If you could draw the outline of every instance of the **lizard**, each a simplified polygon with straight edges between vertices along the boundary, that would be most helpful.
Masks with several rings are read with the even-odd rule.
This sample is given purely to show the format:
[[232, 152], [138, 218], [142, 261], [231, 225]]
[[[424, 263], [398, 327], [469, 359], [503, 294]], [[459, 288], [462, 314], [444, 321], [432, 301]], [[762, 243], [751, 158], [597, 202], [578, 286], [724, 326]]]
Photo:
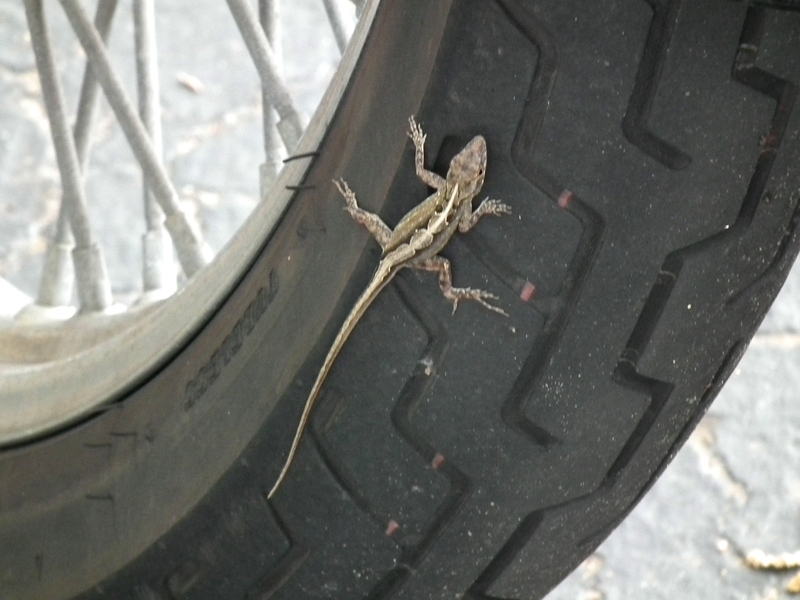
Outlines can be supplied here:
[[332, 181], [346, 201], [345, 208], [356, 222], [364, 226], [382, 247], [383, 255], [371, 280], [350, 311], [333, 342], [318, 374], [307, 399], [291, 448], [278, 477], [267, 498], [272, 498], [286, 476], [294, 458], [313, 406], [330, 369], [345, 342], [361, 318], [380, 292], [402, 268], [411, 268], [439, 273], [439, 286], [445, 298], [452, 302], [454, 313], [460, 300], [474, 300], [493, 311], [508, 317], [505, 311], [486, 301], [499, 299], [494, 294], [477, 289], [453, 287], [451, 268], [448, 259], [438, 255], [457, 231], [466, 232], [473, 228], [483, 216], [509, 214], [511, 210], [509, 206], [497, 200], [485, 198], [475, 211], [471, 204], [483, 186], [487, 163], [487, 150], [485, 138], [478, 134], [452, 159], [445, 178], [424, 167], [426, 136], [413, 116], [409, 120], [409, 134], [415, 148], [415, 169], [417, 177], [436, 191], [403, 216], [394, 229], [389, 228], [378, 216], [359, 207], [355, 194], [343, 179]]

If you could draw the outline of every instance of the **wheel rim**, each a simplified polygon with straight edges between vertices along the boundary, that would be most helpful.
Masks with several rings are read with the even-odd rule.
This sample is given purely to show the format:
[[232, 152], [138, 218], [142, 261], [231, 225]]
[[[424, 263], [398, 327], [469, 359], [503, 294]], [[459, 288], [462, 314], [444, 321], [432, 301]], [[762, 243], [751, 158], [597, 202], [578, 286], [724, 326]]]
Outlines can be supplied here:
[[[294, 195], [296, 186], [303, 178], [343, 93], [360, 53], [379, 1], [372, 0], [363, 6], [358, 24], [342, 56], [340, 64], [317, 109], [285, 164], [270, 184], [262, 172], [261, 199], [243, 225], [207, 266], [197, 271], [173, 294], [156, 289], [145, 300], [123, 311], [113, 304], [83, 313], [66, 320], [59, 318], [70, 311], [65, 305], [50, 307], [56, 318], [40, 319], [23, 319], [0, 321], [0, 376], [4, 390], [0, 398], [0, 445], [14, 445], [68, 425], [96, 412], [137, 385], [181, 348], [197, 329], [224, 300], [265, 242]], [[326, 0], [324, 5], [335, 24], [335, 3]], [[339, 30], [337, 41], [342, 48], [342, 34]], [[276, 158], [268, 154], [265, 166]], [[3, 297], [8, 298], [15, 292], [11, 288]], [[230, 1], [232, 10], [239, 3]]]

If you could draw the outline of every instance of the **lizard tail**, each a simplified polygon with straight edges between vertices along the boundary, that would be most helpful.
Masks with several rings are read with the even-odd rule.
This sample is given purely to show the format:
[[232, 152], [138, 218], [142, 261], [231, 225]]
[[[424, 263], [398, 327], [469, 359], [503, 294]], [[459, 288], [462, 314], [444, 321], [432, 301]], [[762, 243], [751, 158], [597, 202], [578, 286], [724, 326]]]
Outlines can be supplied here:
[[345, 320], [326, 357], [308, 397], [286, 461], [276, 481], [268, 495], [268, 499], [272, 498], [283, 481], [293, 461], [313, 407], [326, 377], [341, 349], [363, 314], [372, 303], [379, 293], [390, 281], [399, 267], [384, 265], [379, 265], [378, 269], [367, 287], [359, 298]]

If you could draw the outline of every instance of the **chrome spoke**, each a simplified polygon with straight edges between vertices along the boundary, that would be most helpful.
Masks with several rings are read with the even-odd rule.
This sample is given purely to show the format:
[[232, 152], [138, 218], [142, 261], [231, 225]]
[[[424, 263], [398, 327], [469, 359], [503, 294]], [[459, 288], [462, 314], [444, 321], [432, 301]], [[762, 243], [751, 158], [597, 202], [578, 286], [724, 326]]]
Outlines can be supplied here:
[[[277, 116], [269, 99], [268, 92], [262, 83], [262, 112], [264, 136], [265, 162], [261, 168], [261, 198], [264, 198], [267, 191], [275, 179], [282, 164], [282, 144], [277, 127]], [[273, 53], [279, 76], [282, 76], [282, 51], [280, 19], [280, 14], [278, 0], [259, 0], [259, 20]]]
[[[75, 247], [71, 250], [81, 311], [87, 312], [102, 311], [112, 304], [111, 290], [107, 272], [101, 249], [93, 240], [88, 215], [87, 205], [82, 182], [81, 167], [75, 141], [67, 123], [63, 93], [55, 69], [44, 12], [41, 0], [25, 0], [25, 9], [37, 66], [41, 83], [43, 99], [48, 117], [63, 189], [63, 204], [75, 241]], [[66, 219], [61, 219], [60, 235], [66, 239]], [[62, 290], [55, 290], [57, 294], [62, 294]]]
[[110, 60], [97, 30], [92, 24], [78, 0], [60, 0], [74, 31], [85, 51], [89, 62], [119, 123], [127, 138], [131, 148], [145, 174], [148, 186], [166, 215], [165, 225], [171, 236], [185, 274], [190, 277], [202, 268], [211, 258], [210, 250], [202, 242], [199, 233], [189, 222], [179, 206], [177, 193], [160, 162], [141, 120], [134, 110], [124, 91], [121, 81], [112, 68]]
[[352, 34], [355, 24], [355, 22], [351, 16], [346, 13], [340, 0], [323, 0], [324, 7], [336, 41], [340, 53], [343, 53]]
[[356, 18], [360, 18], [361, 15], [366, 4], [367, 0], [351, 0], [351, 1], [354, 5], [356, 9]]
[[18, 315], [18, 318], [31, 320], [40, 318], [49, 319], [69, 318], [76, 311], [70, 306], [73, 291], [74, 279], [74, 271], [71, 256], [74, 243], [66, 214], [65, 201], [63, 197], [57, 219], [54, 237], [49, 242], [45, 254], [43, 268], [35, 306]]
[[[91, 136], [99, 100], [100, 87], [92, 70], [87, 63], [84, 73], [74, 129], [75, 144], [82, 173], [85, 174], [91, 145]], [[110, 31], [118, 0], [99, 0], [95, 16], [95, 26], [104, 44], [106, 44]]]
[[[74, 281], [74, 273], [71, 255], [74, 242], [66, 211], [65, 203], [62, 199], [57, 219], [54, 237], [49, 241], [45, 256], [36, 304], [18, 317], [31, 320], [46, 319], [59, 319], [71, 317], [75, 310], [70, 306]], [[99, 98], [99, 86], [88, 64], [84, 71], [73, 134], [77, 156], [81, 171], [85, 178], [86, 169], [91, 141], [91, 134]], [[99, 0], [95, 16], [95, 24], [104, 42], [107, 41], [118, 0]]]
[[261, 79], [263, 92], [280, 117], [276, 126], [287, 152], [293, 151], [296, 146], [305, 127], [307, 120], [296, 107], [281, 75], [278, 61], [270, 46], [264, 31], [257, 21], [253, 10], [247, 0], [227, 0], [229, 7]]
[[[134, 31], [136, 55], [137, 91], [140, 117], [149, 137], [159, 163], [163, 161], [163, 149], [158, 64], [155, 25], [154, 0], [133, 0]], [[143, 268], [143, 301], [163, 299], [174, 293], [177, 287], [176, 272], [173, 257], [172, 241], [164, 225], [165, 215], [154, 196], [147, 177], [143, 175], [143, 196], [146, 231], [142, 236]]]
[[[177, 289], [177, 274], [173, 257], [173, 246], [185, 274], [191, 277], [211, 259], [211, 252], [182, 210], [177, 193], [164, 168], [159, 93], [159, 77], [153, 0], [133, 0], [133, 12], [138, 112], [130, 102], [105, 46], [119, 0], [98, 0], [94, 24], [89, 19], [80, 0], [58, 0], [87, 58], [72, 136], [68, 135], [68, 122], [61, 85], [56, 76], [42, 0], [25, 0], [25, 7], [62, 183], [62, 198], [52, 237], [46, 249], [36, 302], [17, 316], [23, 320], [68, 318], [76, 311], [71, 305], [73, 290], [77, 288], [80, 312], [107, 311], [113, 302], [104, 257], [91, 231], [84, 182], [91, 144], [93, 125], [101, 88], [143, 172], [143, 200], [146, 229], [142, 237], [142, 302], [169, 297]], [[261, 165], [260, 186], [262, 199], [276, 178], [284, 157], [295, 149], [308, 120], [295, 103], [284, 80], [279, 0], [259, 0], [257, 15], [251, 6], [252, 0], [226, 0], [261, 80], [265, 162]], [[353, 13], [361, 14], [366, 0], [349, 0], [352, 6], [346, 6], [346, 0], [322, 0], [337, 47], [343, 52], [354, 26]]]

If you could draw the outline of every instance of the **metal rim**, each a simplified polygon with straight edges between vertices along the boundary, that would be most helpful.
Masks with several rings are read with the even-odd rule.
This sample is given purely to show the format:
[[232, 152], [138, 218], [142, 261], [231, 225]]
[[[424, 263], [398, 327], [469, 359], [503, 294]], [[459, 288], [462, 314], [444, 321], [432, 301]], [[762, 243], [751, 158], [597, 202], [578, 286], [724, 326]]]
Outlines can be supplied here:
[[[22, 327], [7, 322], [0, 327], [0, 361], [32, 348], [40, 350], [0, 365], [0, 379], [3, 389], [0, 399], [0, 445], [18, 444], [65, 426], [99, 410], [134, 387], [167, 360], [213, 312], [230, 292], [243, 272], [267, 239], [295, 193], [293, 187], [303, 178], [344, 92], [371, 26], [379, 0], [370, 0], [363, 7], [357, 26], [343, 53], [340, 64], [317, 109], [276, 178], [269, 186], [262, 185], [262, 197], [250, 217], [210, 264], [196, 270], [186, 284], [167, 300], [144, 303], [122, 314], [114, 314], [113, 304], [78, 315], [67, 321], [54, 321]], [[244, 0], [228, 0], [235, 18], [247, 19], [249, 7]], [[249, 49], [246, 29], [253, 33], [252, 22], [239, 25]], [[256, 65], [261, 47], [251, 49]], [[80, 340], [68, 343], [76, 331], [81, 331]], [[337, 43], [344, 39], [341, 32], [337, 36]], [[236, 17], [236, 7], [243, 11]], [[326, 10], [333, 4], [325, 1]]]

